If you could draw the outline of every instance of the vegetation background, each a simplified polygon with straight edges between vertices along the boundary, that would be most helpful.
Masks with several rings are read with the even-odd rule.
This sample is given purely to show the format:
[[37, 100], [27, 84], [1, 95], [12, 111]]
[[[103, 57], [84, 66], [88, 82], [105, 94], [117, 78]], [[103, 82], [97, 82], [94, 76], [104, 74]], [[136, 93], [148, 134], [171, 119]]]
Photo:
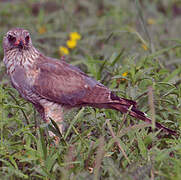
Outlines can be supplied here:
[[[77, 109], [67, 114], [66, 118], [67, 129], [59, 144], [55, 146], [52, 139], [45, 135], [47, 126], [41, 120], [31, 104], [23, 100], [9, 82], [3, 62], [3, 49], [0, 45], [0, 157], [0, 179], [6, 180], [23, 179], [121, 179], [145, 180], [150, 179], [160, 180], [164, 179], [181, 180], [181, 140], [180, 136], [181, 128], [181, 30], [181, 2], [177, 0], [93, 0], [61, 0], [49, 1], [43, 0], [39, 1], [31, 0], [27, 1], [15, 0], [0, 0], [0, 44], [2, 44], [3, 37], [8, 30], [13, 27], [20, 27], [28, 29], [31, 33], [34, 46], [40, 49], [45, 54], [52, 57], [59, 58], [65, 54], [65, 61], [79, 67], [88, 74], [104, 84], [117, 93], [121, 97], [129, 98], [137, 101], [140, 109], [145, 112], [153, 119], [178, 132], [178, 137], [173, 137], [159, 131], [150, 131], [147, 124], [126, 115], [110, 110], [87, 108]], [[70, 37], [71, 32], [76, 32], [79, 40], [73, 41]]]

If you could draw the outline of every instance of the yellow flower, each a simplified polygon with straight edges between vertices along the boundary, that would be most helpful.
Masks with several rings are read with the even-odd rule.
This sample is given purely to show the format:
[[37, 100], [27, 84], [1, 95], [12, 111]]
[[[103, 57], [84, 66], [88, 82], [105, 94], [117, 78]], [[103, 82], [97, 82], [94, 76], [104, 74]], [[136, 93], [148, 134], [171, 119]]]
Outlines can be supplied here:
[[148, 18], [147, 21], [148, 24], [151, 25], [155, 24], [156, 23], [155, 19], [151, 18]]
[[76, 40], [74, 41], [79, 40], [81, 39], [81, 35], [79, 33], [75, 32], [71, 32], [70, 35], [70, 39], [72, 40]]
[[59, 50], [60, 55], [68, 55], [69, 53], [69, 52], [68, 48], [64, 47], [65, 46], [61, 46], [60, 45]]
[[[125, 72], [121, 74], [123, 75], [121, 76], [126, 77], [128, 74], [128, 72]], [[120, 81], [126, 81], [126, 79], [125, 78], [121, 78]]]
[[68, 48], [72, 49], [76, 47], [77, 43], [77, 41], [72, 39], [73, 40], [68, 40], [66, 44], [67, 44]]
[[123, 73], [122, 74], [123, 77], [127, 76], [128, 72], [125, 72]]
[[43, 34], [47, 31], [46, 30], [45, 26], [42, 26], [38, 28], [38, 30], [39, 34]]
[[[117, 84], [119, 85], [119, 84], [124, 82], [125, 81], [127, 80], [125, 78], [120, 78], [116, 80]], [[128, 72], [125, 72], [121, 74], [123, 77], [126, 77], [128, 74]]]
[[148, 49], [147, 45], [145, 44], [143, 44], [141, 45], [144, 50], [147, 51]]

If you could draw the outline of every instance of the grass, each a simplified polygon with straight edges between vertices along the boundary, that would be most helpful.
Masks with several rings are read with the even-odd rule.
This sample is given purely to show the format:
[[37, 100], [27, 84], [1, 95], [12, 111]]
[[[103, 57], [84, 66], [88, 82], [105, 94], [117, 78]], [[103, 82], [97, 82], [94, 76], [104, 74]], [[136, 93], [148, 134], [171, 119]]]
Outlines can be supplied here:
[[[171, 137], [160, 131], [149, 131], [148, 125], [136, 119], [112, 110], [94, 109], [89, 107], [73, 110], [65, 115], [65, 120], [67, 128], [59, 144], [55, 146], [52, 139], [46, 135], [47, 125], [43, 123], [31, 104], [23, 100], [15, 89], [11, 88], [2, 60], [0, 65], [0, 179], [52, 179], [145, 179], [159, 180], [166, 179], [181, 180], [181, 140], [180, 136], [181, 122], [181, 70], [180, 61], [181, 57], [180, 20], [179, 8], [180, 2], [166, 0], [162, 2], [154, 0], [150, 1], [100, 1], [79, 0], [75, 1], [44, 1], [36, 2], [32, 0], [23, 3], [19, 1], [13, 2], [0, 2], [0, 41], [9, 29], [16, 26], [28, 29], [32, 33], [33, 44], [48, 56], [59, 58], [59, 46], [65, 46], [71, 32], [78, 32], [82, 37], [75, 49], [71, 50], [65, 61], [79, 67], [88, 74], [101, 82], [117, 93], [117, 95], [137, 101], [140, 109], [157, 121], [179, 133], [179, 137]], [[3, 60], [3, 50], [0, 46], [0, 56]], [[123, 76], [126, 71], [128, 75]]]

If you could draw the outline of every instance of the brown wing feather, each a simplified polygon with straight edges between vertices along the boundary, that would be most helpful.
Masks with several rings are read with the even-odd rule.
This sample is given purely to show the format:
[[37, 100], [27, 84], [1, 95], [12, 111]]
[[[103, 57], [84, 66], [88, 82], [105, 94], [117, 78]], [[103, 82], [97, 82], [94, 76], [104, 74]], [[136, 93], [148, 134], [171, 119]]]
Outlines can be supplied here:
[[35, 92], [41, 96], [49, 100], [59, 103], [73, 106], [91, 104], [95, 104], [116, 103], [123, 104], [128, 106], [133, 105], [135, 108], [136, 103], [130, 100], [122, 99], [113, 94], [110, 90], [100, 83], [93, 79], [88, 76], [79, 69], [75, 67], [70, 65], [63, 61], [59, 61], [55, 59], [49, 58], [42, 56], [38, 61], [37, 67], [40, 71], [36, 79], [33, 87]]

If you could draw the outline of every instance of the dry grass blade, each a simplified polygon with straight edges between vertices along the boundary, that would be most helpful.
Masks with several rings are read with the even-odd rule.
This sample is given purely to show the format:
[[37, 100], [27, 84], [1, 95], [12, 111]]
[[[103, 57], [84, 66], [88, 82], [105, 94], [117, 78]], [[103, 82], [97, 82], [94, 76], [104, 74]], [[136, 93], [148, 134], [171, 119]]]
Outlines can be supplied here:
[[129, 132], [137, 129], [141, 129], [146, 127], [150, 127], [150, 124], [146, 123], [140, 123], [142, 124], [138, 124], [131, 126], [130, 126], [126, 128], [122, 129], [123, 130], [119, 133], [118, 134], [118, 135], [116, 136], [121, 137]]
[[99, 140], [100, 142], [98, 148], [95, 162], [94, 173], [94, 180], [98, 180], [99, 178], [99, 172], [101, 165], [102, 160], [104, 156], [104, 137], [100, 137]]
[[73, 167], [74, 169], [74, 165], [73, 163], [75, 160], [76, 159], [75, 154], [75, 147], [74, 145], [70, 145], [68, 148], [68, 151], [66, 155], [65, 153], [64, 160], [64, 167], [62, 169], [62, 179], [66, 179], [66, 180], [70, 179], [69, 174], [70, 176], [69, 169], [70, 171]]
[[119, 140], [115, 134], [114, 133], [111, 125], [108, 119], [106, 122], [111, 133], [111, 135], [115, 141], [116, 144], [123, 154], [123, 155], [130, 165], [130, 163], [131, 163], [123, 148], [121, 146], [119, 142]]
[[148, 99], [151, 113], [152, 127], [154, 131], [155, 128], [155, 111], [154, 102], [153, 89], [151, 85], [148, 89]]
[[65, 157], [65, 163], [67, 164], [66, 169], [70, 169], [74, 167], [75, 166], [71, 163], [74, 161], [75, 161], [75, 146], [73, 145], [72, 144], [69, 148], [68, 153]]

